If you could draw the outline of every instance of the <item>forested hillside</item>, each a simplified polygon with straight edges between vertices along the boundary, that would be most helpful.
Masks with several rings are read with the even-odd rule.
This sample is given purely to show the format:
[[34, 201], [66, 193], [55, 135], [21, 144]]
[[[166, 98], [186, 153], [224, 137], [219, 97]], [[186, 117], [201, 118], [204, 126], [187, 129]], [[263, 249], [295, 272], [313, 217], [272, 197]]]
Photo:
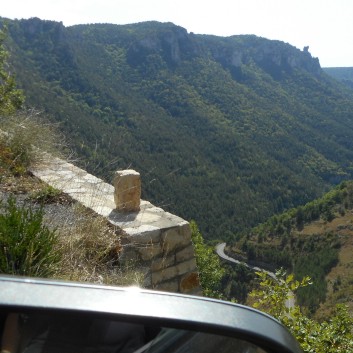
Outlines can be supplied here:
[[273, 216], [264, 223], [241, 235], [239, 234], [236, 241], [229, 246], [228, 252], [234, 256], [247, 262], [265, 267], [273, 271], [281, 267], [294, 274], [300, 280], [309, 274], [314, 284], [299, 291], [297, 297], [299, 304], [308, 308], [311, 313], [315, 313], [319, 309], [316, 315], [324, 315], [338, 303], [347, 303], [353, 313], [352, 293], [353, 273], [353, 260], [351, 255], [353, 248], [353, 181], [342, 183], [320, 198], [281, 214]]
[[345, 84], [347, 86], [353, 89], [353, 67], [332, 67], [328, 68], [324, 68], [324, 71], [331, 76]]
[[60, 23], [33, 18], [28, 20], [8, 20], [8, 37], [7, 44], [18, 84], [24, 90], [27, 105], [43, 109], [53, 121], [59, 122], [84, 166], [92, 173], [110, 180], [115, 169], [135, 168], [142, 174], [144, 198], [187, 219], [195, 219], [207, 239], [231, 237], [234, 232], [254, 226], [274, 214], [309, 201], [321, 195], [334, 184], [353, 177], [353, 92], [326, 74], [306, 49], [302, 51], [285, 43], [252, 36], [219, 37], [189, 33], [184, 29], [170, 23], [149, 22], [122, 26], [106, 24], [79, 25], [66, 28]]

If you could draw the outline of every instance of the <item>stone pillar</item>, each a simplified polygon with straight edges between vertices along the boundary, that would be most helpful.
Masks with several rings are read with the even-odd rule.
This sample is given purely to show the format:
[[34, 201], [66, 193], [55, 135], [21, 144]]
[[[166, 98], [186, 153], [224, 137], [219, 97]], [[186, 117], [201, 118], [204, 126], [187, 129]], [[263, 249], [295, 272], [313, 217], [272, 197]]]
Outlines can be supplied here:
[[128, 169], [129, 170], [116, 171], [113, 181], [113, 185], [115, 189], [114, 194], [114, 199], [117, 210], [121, 212], [136, 212], [140, 210], [141, 186], [141, 181], [140, 174], [134, 170]]

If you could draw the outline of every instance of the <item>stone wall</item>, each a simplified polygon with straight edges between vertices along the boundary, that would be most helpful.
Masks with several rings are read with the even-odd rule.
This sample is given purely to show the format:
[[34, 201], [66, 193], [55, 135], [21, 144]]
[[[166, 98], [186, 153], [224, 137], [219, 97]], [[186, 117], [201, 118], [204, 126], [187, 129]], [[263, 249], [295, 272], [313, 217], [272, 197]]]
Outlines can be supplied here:
[[200, 290], [193, 246], [191, 242], [191, 233], [189, 223], [173, 215], [167, 213], [159, 209], [148, 203], [144, 203], [142, 207], [146, 212], [153, 213], [163, 212], [168, 218], [156, 220], [150, 224], [142, 224], [138, 226], [123, 224], [111, 218], [110, 221], [116, 225], [121, 225], [127, 236], [121, 239], [124, 251], [121, 257], [121, 261], [127, 264], [131, 262], [140, 264], [141, 268], [144, 273], [144, 287], [176, 292], [200, 294]]
[[[140, 179], [138, 173], [130, 170], [117, 172], [112, 185], [104, 182], [100, 179], [73, 165], [57, 158], [50, 158], [46, 163], [32, 170], [33, 174], [48, 184], [63, 191], [82, 204], [108, 219], [114, 225], [122, 229], [125, 235], [121, 239], [123, 249], [119, 260], [127, 265], [132, 263], [144, 272], [144, 287], [153, 289], [201, 295], [201, 291], [196, 264], [189, 223], [177, 216], [167, 212], [160, 208], [156, 207], [147, 201], [139, 200], [141, 191]], [[124, 185], [127, 192], [118, 189]], [[124, 179], [130, 175], [132, 179]], [[125, 197], [133, 197], [130, 201]]]

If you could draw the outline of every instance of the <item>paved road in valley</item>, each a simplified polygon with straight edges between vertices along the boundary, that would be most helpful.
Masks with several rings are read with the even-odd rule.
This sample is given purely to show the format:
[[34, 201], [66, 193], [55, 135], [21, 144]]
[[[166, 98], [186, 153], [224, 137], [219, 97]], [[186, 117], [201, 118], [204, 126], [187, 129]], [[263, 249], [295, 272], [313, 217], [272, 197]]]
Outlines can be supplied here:
[[[259, 272], [264, 272], [268, 274], [271, 277], [276, 280], [278, 280], [275, 274], [275, 273], [266, 270], [258, 267], [257, 266], [253, 266], [241, 261], [235, 259], [225, 254], [224, 249], [225, 251], [226, 243], [221, 243], [216, 246], [216, 252], [218, 256], [225, 260], [229, 261], [233, 263], [240, 264], [252, 270]], [[286, 300], [286, 307], [289, 308], [294, 308], [295, 304], [294, 294], [291, 291], [289, 294], [289, 299]]]

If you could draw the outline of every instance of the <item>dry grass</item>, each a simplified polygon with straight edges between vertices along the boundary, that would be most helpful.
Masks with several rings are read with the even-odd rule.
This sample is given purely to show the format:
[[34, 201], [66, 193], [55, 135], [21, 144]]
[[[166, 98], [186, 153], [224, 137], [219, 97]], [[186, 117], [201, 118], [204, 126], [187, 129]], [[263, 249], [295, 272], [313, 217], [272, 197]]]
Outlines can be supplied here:
[[64, 138], [55, 125], [47, 121], [38, 111], [32, 110], [18, 112], [13, 116], [0, 117], [0, 167], [2, 174], [19, 175], [23, 175], [31, 167], [43, 161], [45, 152], [57, 157], [67, 158], [67, 146]]
[[27, 173], [23, 175], [15, 176], [8, 172], [9, 173], [2, 174], [2, 178], [0, 180], [0, 190], [10, 193], [15, 194], [24, 194], [37, 192], [43, 189], [43, 185], [44, 183], [37, 178], [32, 176], [31, 174]]
[[77, 220], [72, 224], [63, 224], [57, 230], [60, 236], [60, 242], [58, 246], [58, 250], [62, 255], [62, 260], [61, 267], [55, 275], [55, 278], [73, 281], [105, 284], [125, 286], [130, 285], [136, 285], [140, 286], [143, 280], [142, 275], [136, 268], [135, 264], [122, 268], [119, 265], [119, 256], [122, 249], [120, 243], [121, 230], [114, 227], [104, 218], [78, 204], [74, 204], [71, 206]]
[[337, 213], [336, 218], [335, 218], [330, 222], [325, 221], [321, 219], [317, 221], [312, 222], [304, 227], [298, 234], [306, 235], [315, 234], [322, 234], [327, 233], [331, 231], [337, 231], [338, 229], [346, 226], [352, 224], [353, 216], [353, 215], [352, 211], [347, 211], [345, 215], [340, 217]]

